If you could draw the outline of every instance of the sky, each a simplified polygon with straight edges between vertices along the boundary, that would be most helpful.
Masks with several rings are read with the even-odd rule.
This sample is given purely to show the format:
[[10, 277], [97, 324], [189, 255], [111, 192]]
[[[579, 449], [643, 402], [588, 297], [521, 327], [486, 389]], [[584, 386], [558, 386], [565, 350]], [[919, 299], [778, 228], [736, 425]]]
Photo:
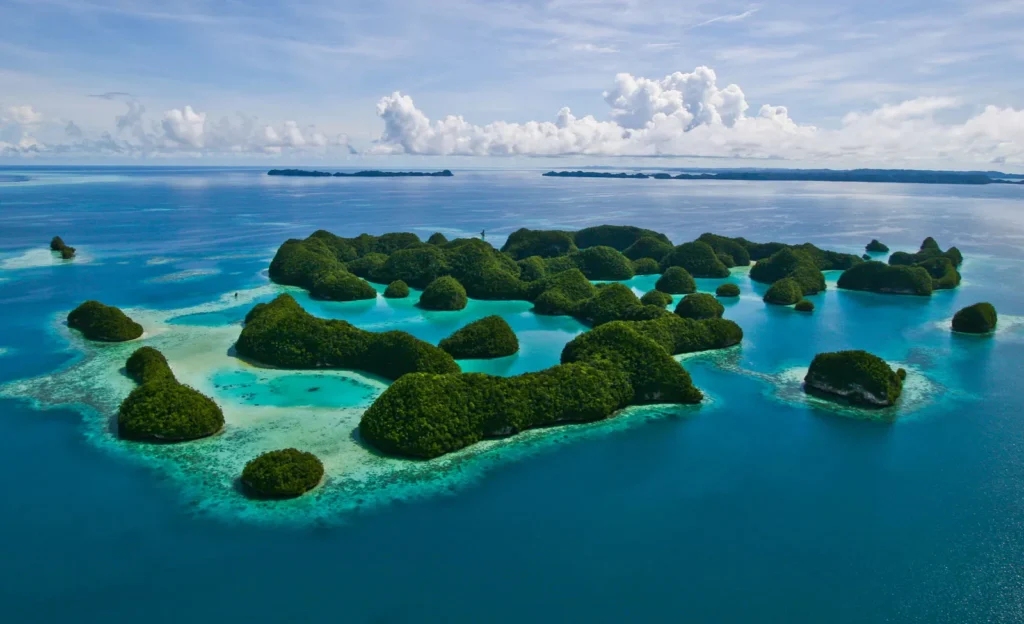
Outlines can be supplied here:
[[227, 164], [298, 163], [327, 166], [493, 167], [617, 165], [627, 166], [886, 167], [1024, 170], [1024, 0], [840, 1], [785, 0], [778, 2], [604, 0], [377, 0], [373, 2], [232, 0], [0, 0], [0, 162], [5, 164], [106, 163], [161, 164]]

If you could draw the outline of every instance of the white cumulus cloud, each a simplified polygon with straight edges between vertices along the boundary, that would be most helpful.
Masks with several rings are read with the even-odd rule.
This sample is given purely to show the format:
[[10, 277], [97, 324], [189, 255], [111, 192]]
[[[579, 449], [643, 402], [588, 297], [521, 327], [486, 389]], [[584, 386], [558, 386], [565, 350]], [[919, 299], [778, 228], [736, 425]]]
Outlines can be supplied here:
[[544, 156], [576, 155], [771, 158], [817, 161], [849, 159], [882, 165], [922, 160], [989, 163], [1024, 163], [1024, 111], [990, 106], [962, 123], [939, 122], [936, 113], [951, 113], [962, 105], [954, 98], [921, 97], [866, 112], [847, 114], [838, 128], [825, 129], [794, 121], [785, 106], [761, 105], [753, 115], [742, 88], [734, 84], [719, 86], [714, 70], [702, 66], [689, 73], [676, 72], [658, 80], [621, 73], [603, 94], [609, 120], [604, 122], [591, 115], [577, 117], [567, 108], [560, 109], [554, 121], [515, 123], [499, 121], [477, 126], [454, 114], [434, 121], [416, 107], [410, 96], [397, 92], [378, 101], [377, 113], [384, 123], [384, 131], [370, 152], [382, 154], [493, 156], [511, 155]]

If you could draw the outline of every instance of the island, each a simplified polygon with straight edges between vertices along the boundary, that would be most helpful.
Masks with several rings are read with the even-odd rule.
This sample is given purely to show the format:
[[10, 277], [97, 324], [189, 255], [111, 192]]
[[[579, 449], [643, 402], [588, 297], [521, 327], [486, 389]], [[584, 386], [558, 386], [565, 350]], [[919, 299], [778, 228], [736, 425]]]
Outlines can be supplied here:
[[473, 322], [458, 330], [440, 342], [439, 347], [456, 359], [486, 359], [504, 357], [512, 355], [519, 351], [519, 343], [516, 335], [505, 319], [496, 315], [491, 315]]
[[410, 290], [408, 285], [402, 280], [395, 280], [388, 285], [383, 294], [383, 297], [391, 299], [405, 298], [410, 295]]
[[904, 372], [895, 371], [881, 358], [862, 350], [849, 350], [829, 353], [821, 353], [815, 356], [804, 380], [804, 389], [808, 393], [834, 400], [844, 401], [856, 406], [872, 408], [881, 408], [894, 405], [902, 391]]
[[787, 277], [774, 282], [763, 297], [764, 302], [771, 304], [787, 306], [796, 304], [802, 299], [805, 293], [799, 282], [793, 278]]
[[680, 301], [675, 310], [675, 314], [683, 318], [695, 319], [699, 320], [715, 318], [721, 318], [725, 312], [725, 308], [714, 296], [704, 293], [694, 293], [687, 295]]
[[644, 294], [640, 300], [641, 304], [646, 305], [652, 305], [664, 308], [673, 302], [673, 297], [669, 294], [658, 289], [654, 289]]
[[75, 255], [76, 249], [67, 245], [60, 236], [54, 236], [50, 243], [50, 250], [59, 253], [62, 259], [67, 260], [72, 259]]
[[794, 305], [794, 309], [801, 312], [810, 313], [815, 309], [814, 303], [806, 299], [802, 299]]
[[792, 181], [926, 184], [979, 185], [996, 184], [1024, 184], [1024, 181], [1014, 181], [997, 172], [970, 172], [915, 170], [860, 169], [852, 170], [762, 169], [757, 170], [743, 169], [715, 169], [707, 172], [693, 173], [682, 172], [675, 175], [667, 173], [648, 174], [640, 172], [629, 173], [625, 172], [578, 171], [549, 171], [541, 175], [545, 177], [570, 178], [639, 179], [704, 181], [709, 180], [732, 181]]
[[655, 288], [660, 291], [671, 294], [687, 294], [696, 292], [696, 283], [692, 275], [684, 268], [680, 266], [673, 266], [666, 269], [659, 278], [656, 283]]
[[448, 275], [439, 277], [431, 282], [422, 293], [418, 305], [425, 310], [444, 311], [455, 311], [464, 309], [467, 305], [468, 301], [466, 290], [454, 277]]
[[282, 294], [269, 303], [259, 303], [250, 310], [235, 346], [237, 354], [252, 361], [282, 368], [299, 369], [319, 369], [330, 368], [359, 370], [393, 380], [412, 372], [451, 373], [461, 370], [451, 356], [441, 349], [402, 331], [377, 333], [360, 329], [345, 321], [319, 319], [309, 314], [289, 294]]
[[867, 291], [878, 293], [924, 296], [930, 296], [934, 290], [932, 278], [928, 271], [920, 266], [890, 265], [875, 261], [868, 261], [844, 271], [840, 277], [837, 284], [840, 289]]
[[156, 442], [184, 442], [210, 436], [221, 430], [224, 424], [224, 417], [220, 408], [208, 397], [176, 380], [163, 354], [152, 347], [142, 347], [133, 353], [126, 362], [126, 371], [139, 385], [121, 402], [117, 420], [119, 437], [130, 440]]
[[142, 336], [143, 332], [142, 326], [131, 319], [118, 308], [106, 305], [94, 300], [89, 300], [82, 303], [68, 314], [67, 323], [70, 328], [80, 331], [84, 337], [90, 340], [104, 342], [123, 342], [136, 339]]
[[266, 452], [248, 462], [244, 468], [240, 480], [246, 494], [254, 498], [295, 498], [315, 488], [323, 480], [324, 470], [322, 463], [314, 454], [291, 448]]
[[730, 276], [729, 270], [719, 258], [712, 247], [702, 241], [695, 241], [678, 245], [661, 259], [660, 264], [663, 271], [671, 267], [678, 266], [684, 268], [692, 277], [709, 278], [721, 278]]
[[952, 320], [952, 328], [954, 332], [973, 334], [989, 334], [995, 331], [998, 320], [997, 312], [993, 305], [987, 302], [981, 302], [960, 309], [954, 316]]
[[452, 177], [453, 173], [449, 170], [433, 172], [418, 172], [414, 171], [406, 172], [394, 172], [374, 170], [359, 171], [354, 173], [334, 172], [334, 173], [322, 171], [294, 169], [272, 169], [266, 174], [272, 176], [301, 177], [364, 177], [368, 178], [391, 177]]
[[872, 239], [865, 247], [865, 251], [872, 253], [888, 253], [890, 248], [876, 239]]
[[720, 284], [716, 289], [716, 296], [723, 298], [729, 298], [738, 297], [740, 294], [740, 289], [738, 285], [733, 283]]

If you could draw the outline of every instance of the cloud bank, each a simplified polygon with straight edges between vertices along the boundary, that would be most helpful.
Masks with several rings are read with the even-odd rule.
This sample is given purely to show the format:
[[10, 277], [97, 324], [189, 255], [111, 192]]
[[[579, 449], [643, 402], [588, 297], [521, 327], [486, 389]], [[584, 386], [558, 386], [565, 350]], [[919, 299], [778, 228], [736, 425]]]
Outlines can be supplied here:
[[719, 88], [715, 71], [705, 66], [688, 73], [676, 72], [658, 80], [622, 73], [602, 96], [610, 109], [607, 122], [590, 115], [579, 117], [563, 107], [553, 121], [514, 123], [500, 121], [477, 126], [454, 114], [434, 121], [416, 107], [411, 97], [397, 92], [378, 101], [377, 113], [384, 123], [384, 131], [370, 153], [481, 156], [555, 156], [578, 155], [606, 156], [770, 158], [815, 161], [842, 159], [884, 164], [920, 160], [944, 160], [997, 164], [1024, 163], [1024, 111], [992, 106], [960, 123], [940, 122], [937, 116], [960, 109], [960, 102], [951, 98], [922, 97], [863, 113], [847, 114], [838, 129], [823, 129], [794, 121], [785, 106], [761, 105], [753, 115], [743, 90], [733, 83]]

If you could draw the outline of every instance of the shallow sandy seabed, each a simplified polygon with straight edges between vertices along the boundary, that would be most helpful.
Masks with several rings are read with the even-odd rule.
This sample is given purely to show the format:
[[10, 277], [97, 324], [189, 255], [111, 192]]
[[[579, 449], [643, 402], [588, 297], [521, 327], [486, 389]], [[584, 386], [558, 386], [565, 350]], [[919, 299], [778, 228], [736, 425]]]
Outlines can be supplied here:
[[0, 260], [0, 269], [7, 270], [16, 270], [55, 266], [68, 266], [76, 264], [94, 263], [95, 258], [86, 251], [76, 247], [76, 256], [70, 260], [65, 260], [46, 246], [45, 248], [33, 248], [12, 256], [5, 257]]
[[[213, 303], [175, 310], [126, 309], [127, 313], [147, 328], [143, 338], [120, 344], [90, 344], [65, 327], [59, 314], [52, 325], [81, 355], [66, 368], [49, 375], [0, 385], [0, 395], [30, 400], [37, 408], [75, 408], [83, 414], [86, 438], [106, 452], [149, 465], [169, 475], [181, 486], [183, 496], [196, 512], [220, 518], [279, 524], [340, 523], [349, 512], [391, 502], [452, 492], [479, 479], [488, 469], [574, 440], [606, 434], [656, 418], [687, 416], [715, 404], [711, 397], [701, 406], [651, 406], [630, 408], [606, 421], [529, 431], [507, 439], [484, 441], [464, 450], [429, 461], [411, 461], [380, 456], [359, 442], [356, 430], [364, 409], [387, 387], [383, 381], [349, 371], [288, 371], [252, 366], [230, 355], [241, 326], [197, 326], [168, 324], [174, 317], [218, 311], [269, 297], [286, 289], [270, 285], [225, 296]], [[135, 384], [123, 374], [124, 361], [142, 344], [161, 349], [179, 380], [214, 398], [225, 412], [225, 430], [212, 437], [187, 443], [163, 445], [126, 442], [116, 438], [113, 425], [118, 406]], [[246, 462], [263, 452], [290, 446], [315, 453], [325, 463], [326, 481], [310, 494], [290, 501], [250, 501], [237, 490], [237, 478]], [[255, 404], [214, 379], [229, 374], [257, 376], [264, 383], [303, 377], [287, 405]], [[337, 404], [327, 405], [336, 395], [316, 397], [320, 405], [308, 406], [310, 383], [337, 388], [339, 383], [355, 391], [340, 393]]]
[[198, 279], [219, 274], [221, 271], [218, 269], [189, 269], [145, 280], [149, 283], [162, 283], [175, 282]]

